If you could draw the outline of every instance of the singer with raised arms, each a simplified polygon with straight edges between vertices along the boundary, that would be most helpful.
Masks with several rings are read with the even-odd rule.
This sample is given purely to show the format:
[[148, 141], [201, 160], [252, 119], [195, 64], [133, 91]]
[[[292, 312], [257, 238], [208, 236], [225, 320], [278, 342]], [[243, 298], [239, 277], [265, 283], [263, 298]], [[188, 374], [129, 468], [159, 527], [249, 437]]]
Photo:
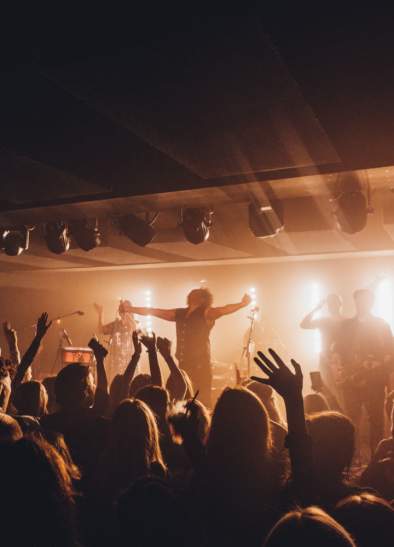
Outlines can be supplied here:
[[210, 291], [205, 288], [191, 290], [187, 297], [187, 307], [183, 308], [165, 309], [132, 306], [124, 303], [124, 309], [134, 314], [141, 315], [151, 315], [169, 321], [176, 322], [177, 341], [176, 356], [179, 362], [179, 366], [188, 373], [196, 389], [200, 391], [200, 400], [210, 407], [212, 376], [210, 346], [210, 333], [217, 319], [225, 315], [231, 314], [249, 305], [252, 298], [246, 293], [240, 302], [213, 308], [213, 297]]

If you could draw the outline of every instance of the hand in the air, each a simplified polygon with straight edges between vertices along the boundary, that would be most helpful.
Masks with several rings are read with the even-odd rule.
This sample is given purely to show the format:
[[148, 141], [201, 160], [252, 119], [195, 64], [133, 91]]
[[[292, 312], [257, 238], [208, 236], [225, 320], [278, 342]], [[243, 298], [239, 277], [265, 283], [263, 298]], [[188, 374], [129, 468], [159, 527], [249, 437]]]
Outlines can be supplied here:
[[38, 319], [37, 321], [36, 328], [36, 336], [42, 338], [43, 338], [48, 330], [52, 324], [52, 321], [48, 321], [48, 315], [45, 311]]
[[141, 342], [140, 341], [138, 335], [138, 331], [136, 330], [134, 330], [132, 334], [132, 338], [134, 349], [134, 355], [140, 355], [142, 350]]
[[254, 360], [259, 367], [269, 378], [262, 378], [254, 376], [251, 379], [270, 386], [274, 389], [285, 399], [286, 399], [296, 396], [302, 396], [303, 377], [300, 365], [292, 358], [291, 363], [295, 371], [294, 375], [275, 351], [269, 348], [270, 358], [260, 351], [258, 353], [259, 358], [255, 357]]
[[170, 340], [166, 338], [158, 337], [157, 340], [157, 348], [160, 353], [163, 357], [164, 358], [170, 357], [171, 355], [171, 346], [172, 344]]
[[15, 329], [11, 328], [11, 325], [9, 321], [5, 321], [3, 324], [3, 330], [5, 335], [7, 339], [16, 341], [17, 337], [17, 334]]
[[252, 299], [250, 295], [246, 293], [245, 293], [241, 301], [241, 302], [244, 306], [248, 306], [251, 303]]
[[97, 338], [93, 338], [89, 341], [88, 345], [93, 351], [97, 361], [102, 360], [107, 356], [108, 352], [106, 348], [101, 344], [100, 343]]
[[141, 336], [140, 341], [141, 339], [142, 344], [147, 348], [148, 352], [151, 351], [156, 351], [156, 337], [155, 333], [152, 333], [151, 336], [145, 335]]
[[99, 304], [95, 303], [94, 302], [94, 307], [98, 315], [102, 315], [103, 311], [103, 306]]

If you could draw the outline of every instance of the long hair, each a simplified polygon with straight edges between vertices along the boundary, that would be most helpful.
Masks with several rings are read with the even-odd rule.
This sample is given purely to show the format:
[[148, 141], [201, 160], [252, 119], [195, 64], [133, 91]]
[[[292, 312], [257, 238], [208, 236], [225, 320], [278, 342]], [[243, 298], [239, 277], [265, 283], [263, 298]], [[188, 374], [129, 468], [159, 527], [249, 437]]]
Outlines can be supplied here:
[[249, 390], [242, 388], [226, 388], [217, 401], [212, 418], [210, 431], [207, 443], [207, 467], [224, 478], [234, 480], [238, 477], [241, 482], [262, 480], [266, 475], [267, 465], [270, 460], [272, 444], [270, 425], [267, 412], [260, 400]]
[[2, 517], [7, 526], [13, 533], [14, 544], [51, 546], [55, 544], [61, 546], [68, 546], [75, 545], [75, 537], [74, 504], [72, 482], [63, 460], [55, 448], [43, 439], [23, 438], [6, 448], [8, 452], [3, 452], [3, 464], [7, 472], [3, 473], [2, 488], [2, 494], [6, 496], [6, 501], [2, 508]]
[[379, 547], [390, 547], [393, 543], [392, 533], [394, 529], [394, 509], [387, 501], [369, 493], [362, 493], [360, 494], [351, 496], [340, 501], [337, 505], [335, 511], [335, 517], [352, 535], [355, 539], [358, 547], [368, 547], [372, 545], [379, 545]]
[[146, 404], [139, 400], [133, 399], [127, 399], [122, 401], [114, 413], [111, 422], [108, 443], [97, 469], [96, 483], [99, 491], [105, 496], [115, 497], [123, 490], [130, 486], [136, 479], [150, 474], [155, 466], [165, 471], [165, 466], [160, 448], [158, 428], [153, 414]]
[[39, 418], [47, 413], [48, 395], [45, 386], [40, 382], [31, 380], [33, 381], [26, 382], [19, 385], [15, 393], [14, 400], [14, 405], [20, 415], [26, 415]]
[[320, 478], [324, 481], [341, 480], [345, 478], [345, 474], [349, 469], [351, 465], [354, 453], [355, 445], [355, 428], [351, 420], [343, 414], [333, 411], [326, 411], [310, 415], [307, 420], [309, 433], [312, 440], [312, 449], [316, 478]]
[[198, 288], [200, 289], [195, 289], [190, 292], [187, 297], [187, 301], [188, 307], [194, 299], [200, 302], [200, 307], [204, 308], [208, 308], [212, 306], [213, 302], [213, 296], [211, 292], [206, 288]]
[[316, 507], [307, 507], [309, 508], [294, 510], [284, 515], [273, 528], [269, 534], [264, 544], [264, 547], [286, 547], [289, 545], [297, 545], [304, 546], [315, 545], [321, 547], [356, 547], [349, 533], [336, 521], [321, 509]]

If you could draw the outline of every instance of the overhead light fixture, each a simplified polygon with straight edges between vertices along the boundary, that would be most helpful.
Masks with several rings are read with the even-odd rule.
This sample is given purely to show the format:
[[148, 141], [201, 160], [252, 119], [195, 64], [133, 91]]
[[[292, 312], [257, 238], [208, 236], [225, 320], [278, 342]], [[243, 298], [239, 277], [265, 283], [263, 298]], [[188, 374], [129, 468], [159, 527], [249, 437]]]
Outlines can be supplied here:
[[262, 204], [254, 200], [248, 205], [249, 223], [249, 228], [256, 238], [266, 238], [275, 236], [284, 228], [283, 215], [283, 208], [281, 203], [277, 200]]
[[145, 221], [133, 214], [129, 214], [129, 215], [121, 217], [118, 220], [119, 225], [123, 233], [131, 240], [138, 245], [143, 247], [151, 242], [156, 234], [153, 225], [158, 215], [156, 213], [152, 220], [148, 220], [148, 214]]
[[96, 247], [100, 246], [102, 242], [102, 236], [100, 232], [98, 227], [98, 223], [97, 219], [92, 220], [84, 219], [73, 221], [69, 226], [71, 235], [79, 247], [85, 251], [89, 251]]
[[7, 255], [12, 256], [17, 256], [28, 249], [29, 245], [29, 232], [34, 228], [29, 228], [25, 226], [18, 228], [6, 229], [2, 232], [1, 239], [1, 248]]
[[190, 242], [194, 244], [198, 244], [202, 243], [208, 239], [210, 235], [210, 228], [212, 225], [212, 221], [213, 211], [209, 209], [195, 208], [187, 208], [182, 211], [182, 219], [181, 223], [185, 237]]
[[69, 229], [68, 224], [62, 221], [56, 221], [45, 224], [44, 229], [44, 235], [47, 246], [50, 251], [56, 254], [61, 254], [69, 250], [70, 246], [70, 242]]
[[367, 223], [367, 219], [368, 213], [373, 213], [373, 210], [364, 193], [360, 182], [356, 174], [351, 172], [341, 174], [338, 181], [339, 189], [337, 197], [332, 200], [334, 207], [334, 214], [337, 226], [340, 231], [349, 234], [354, 234], [364, 229]]

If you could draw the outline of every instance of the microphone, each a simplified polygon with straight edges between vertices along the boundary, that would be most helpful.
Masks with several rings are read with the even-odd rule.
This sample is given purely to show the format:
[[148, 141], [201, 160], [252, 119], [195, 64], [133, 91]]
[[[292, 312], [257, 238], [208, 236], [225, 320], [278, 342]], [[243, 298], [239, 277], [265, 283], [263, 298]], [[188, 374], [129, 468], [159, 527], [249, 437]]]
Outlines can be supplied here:
[[84, 312], [79, 310], [78, 312], [77, 310], [77, 314], [80, 316], [82, 316], [86, 313]]

